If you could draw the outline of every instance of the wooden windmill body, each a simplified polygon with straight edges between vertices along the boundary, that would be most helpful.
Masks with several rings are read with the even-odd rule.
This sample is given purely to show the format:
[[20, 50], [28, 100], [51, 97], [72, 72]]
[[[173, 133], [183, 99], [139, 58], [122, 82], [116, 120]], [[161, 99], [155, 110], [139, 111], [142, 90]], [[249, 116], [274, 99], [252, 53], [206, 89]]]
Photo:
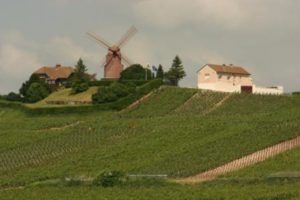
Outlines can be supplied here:
[[131, 27], [127, 32], [116, 45], [111, 45], [100, 37], [93, 33], [87, 33], [88, 36], [93, 39], [99, 44], [104, 47], [108, 49], [108, 53], [107, 54], [104, 63], [101, 65], [104, 66], [104, 79], [119, 79], [120, 75], [123, 70], [124, 66], [122, 63], [124, 63], [127, 65], [131, 65], [132, 63], [129, 59], [122, 54], [121, 53], [121, 49], [125, 44], [137, 31], [135, 27]]

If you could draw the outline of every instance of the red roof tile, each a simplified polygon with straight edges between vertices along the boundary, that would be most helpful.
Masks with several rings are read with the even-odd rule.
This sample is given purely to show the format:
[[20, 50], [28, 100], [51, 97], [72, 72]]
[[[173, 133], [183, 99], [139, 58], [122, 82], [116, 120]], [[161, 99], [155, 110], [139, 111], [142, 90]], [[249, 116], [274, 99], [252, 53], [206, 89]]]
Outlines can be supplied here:
[[44, 74], [48, 76], [51, 80], [56, 80], [62, 78], [60, 79], [65, 79], [69, 78], [69, 76], [73, 73], [75, 69], [72, 67], [66, 66], [62, 66], [58, 65], [55, 67], [50, 67], [46, 66], [41, 68], [34, 72], [34, 74]]
[[248, 75], [252, 75], [242, 67], [236, 66], [219, 65], [215, 64], [206, 64], [209, 66], [213, 69], [218, 73], [226, 73], [233, 74]]

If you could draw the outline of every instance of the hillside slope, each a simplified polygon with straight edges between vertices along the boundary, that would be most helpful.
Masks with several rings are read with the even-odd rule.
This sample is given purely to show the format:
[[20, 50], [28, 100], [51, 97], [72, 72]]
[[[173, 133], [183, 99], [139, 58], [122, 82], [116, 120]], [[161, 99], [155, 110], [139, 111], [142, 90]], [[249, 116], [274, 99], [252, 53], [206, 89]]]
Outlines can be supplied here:
[[[196, 174], [216, 167], [270, 146], [299, 136], [300, 97], [247, 95], [237, 94], [230, 96], [220, 107], [205, 115], [201, 114], [224, 98], [224, 94], [200, 93], [200, 96], [195, 96], [198, 90], [165, 87], [133, 110], [120, 114], [116, 112], [96, 112], [77, 115], [72, 114], [30, 116], [14, 109], [0, 108], [0, 112], [5, 113], [0, 116], [0, 186], [26, 184], [41, 180], [71, 176], [81, 176], [94, 177], [104, 170], [119, 170], [134, 174], [166, 174], [170, 177], [184, 177]], [[290, 156], [291, 164], [295, 158]], [[67, 126], [70, 128], [58, 128]], [[297, 151], [294, 155], [299, 155]], [[298, 170], [297, 165], [294, 170]]]
[[76, 94], [72, 94], [71, 88], [62, 88], [59, 90], [51, 94], [46, 98], [41, 101], [34, 104], [29, 104], [26, 106], [33, 107], [49, 106], [54, 105], [59, 105], [61, 104], [65, 106], [66, 105], [73, 105], [77, 103], [84, 104], [91, 104], [92, 102], [92, 95], [96, 93], [98, 89], [98, 87], [90, 87], [87, 91], [80, 93]]

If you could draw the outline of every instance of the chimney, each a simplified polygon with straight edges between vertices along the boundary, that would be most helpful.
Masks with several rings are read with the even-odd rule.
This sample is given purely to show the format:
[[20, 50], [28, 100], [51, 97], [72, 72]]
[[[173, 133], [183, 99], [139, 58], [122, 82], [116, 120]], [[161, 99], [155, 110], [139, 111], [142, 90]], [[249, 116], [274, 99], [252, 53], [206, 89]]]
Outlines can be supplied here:
[[56, 68], [57, 68], [61, 67], [61, 64], [56, 64]]

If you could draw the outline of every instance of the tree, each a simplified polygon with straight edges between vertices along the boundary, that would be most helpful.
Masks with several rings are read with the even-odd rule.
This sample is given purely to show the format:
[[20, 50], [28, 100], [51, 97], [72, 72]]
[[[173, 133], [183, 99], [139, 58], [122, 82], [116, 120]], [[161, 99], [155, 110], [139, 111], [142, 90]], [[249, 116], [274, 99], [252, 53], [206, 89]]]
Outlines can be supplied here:
[[72, 92], [76, 94], [77, 93], [83, 92], [87, 90], [88, 90], [88, 82], [90, 81], [91, 77], [90, 75], [85, 72], [87, 72], [87, 68], [82, 59], [80, 58], [75, 66], [75, 71], [74, 73], [68, 82], [69, 82], [68, 85], [71, 85], [72, 89]]
[[49, 92], [47, 93], [51, 93], [52, 91], [50, 85], [47, 84], [44, 80], [40, 79], [38, 75], [34, 74], [32, 74], [29, 79], [30, 80], [28, 80], [24, 82], [19, 90], [19, 92], [21, 96], [25, 102], [29, 102], [27, 96], [27, 92], [29, 88], [32, 84], [33, 83], [38, 83], [44, 87]]
[[19, 90], [20, 95], [24, 97], [26, 97], [26, 93], [28, 89], [32, 83], [38, 83], [42, 84], [47, 87], [50, 92], [50, 88], [45, 82], [45, 81], [40, 79], [38, 75], [34, 74], [32, 74], [29, 79], [30, 80], [28, 80], [22, 84], [21, 88]]
[[82, 59], [80, 57], [76, 65], [75, 66], [75, 74], [77, 77], [78, 78], [84, 78], [85, 76], [86, 71], [87, 73], [87, 68], [84, 64]]
[[152, 79], [152, 74], [151, 70], [147, 69], [144, 68], [142, 65], [139, 64], [135, 64], [130, 66], [121, 72], [120, 80], [145, 80], [146, 78], [146, 71], [147, 70], [147, 79], [150, 80]]
[[176, 56], [173, 61], [172, 67], [171, 67], [169, 71], [165, 74], [167, 79], [169, 80], [171, 85], [178, 86], [179, 81], [184, 77], [186, 76], [186, 74], [183, 67], [181, 59], [180, 60], [179, 56]]
[[47, 88], [42, 84], [35, 82], [31, 84], [26, 92], [26, 98], [27, 102], [34, 103], [39, 101], [45, 98], [49, 95], [49, 92]]
[[157, 70], [156, 78], [158, 78], [163, 79], [164, 77], [164, 71], [162, 65], [160, 64]]

